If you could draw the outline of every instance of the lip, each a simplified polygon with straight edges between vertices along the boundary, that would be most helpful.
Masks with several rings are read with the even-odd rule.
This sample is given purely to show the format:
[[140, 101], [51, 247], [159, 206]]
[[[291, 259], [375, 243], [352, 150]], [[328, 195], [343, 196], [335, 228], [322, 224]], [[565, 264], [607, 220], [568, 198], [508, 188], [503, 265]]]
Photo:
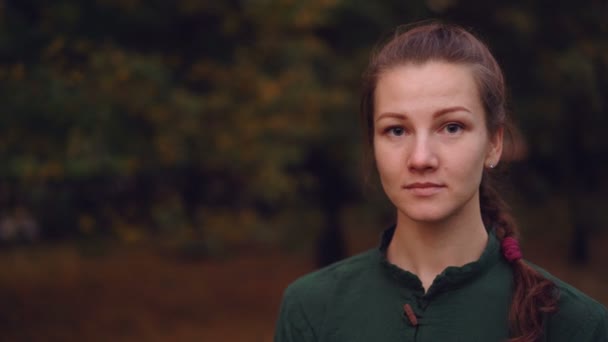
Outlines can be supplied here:
[[416, 183], [411, 183], [404, 186], [403, 188], [409, 192], [417, 196], [423, 196], [421, 197], [431, 196], [436, 194], [442, 191], [445, 187], [444, 185], [430, 182], [414, 182]]

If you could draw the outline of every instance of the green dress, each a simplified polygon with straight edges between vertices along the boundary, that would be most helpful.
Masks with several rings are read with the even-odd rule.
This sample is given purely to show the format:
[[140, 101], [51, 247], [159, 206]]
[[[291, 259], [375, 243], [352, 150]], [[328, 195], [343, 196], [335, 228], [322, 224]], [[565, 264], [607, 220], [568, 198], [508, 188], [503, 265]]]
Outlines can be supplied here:
[[[401, 269], [387, 261], [385, 253], [394, 232], [394, 227], [384, 233], [380, 247], [342, 261], [298, 279], [286, 289], [276, 328], [275, 342], [347, 342], [368, 341], [397, 342], [418, 341], [505, 341], [508, 337], [508, 314], [513, 284], [511, 268], [500, 252], [500, 244], [493, 234], [489, 235], [488, 244], [479, 260], [460, 267], [448, 267], [436, 278], [426, 293], [416, 275]], [[579, 291], [539, 269], [555, 282], [560, 292], [559, 311], [547, 318], [544, 339], [548, 341], [608, 341], [608, 313], [605, 307]], [[405, 307], [412, 313], [407, 316]]]

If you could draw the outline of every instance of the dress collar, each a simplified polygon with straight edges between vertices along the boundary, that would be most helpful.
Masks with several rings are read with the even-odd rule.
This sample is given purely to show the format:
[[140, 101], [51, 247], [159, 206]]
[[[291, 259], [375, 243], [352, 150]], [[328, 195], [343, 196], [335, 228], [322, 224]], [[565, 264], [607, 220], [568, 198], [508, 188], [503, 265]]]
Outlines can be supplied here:
[[381, 263], [386, 272], [402, 286], [407, 288], [412, 291], [419, 293], [423, 293], [425, 298], [430, 298], [440, 293], [458, 288], [462, 286], [488, 271], [494, 265], [500, 260], [500, 245], [492, 228], [488, 232], [488, 242], [482, 254], [478, 260], [471, 262], [459, 267], [455, 266], [450, 266], [437, 276], [426, 293], [419, 278], [412, 272], [402, 269], [388, 261], [386, 254], [389, 245], [393, 237], [396, 227], [393, 226], [383, 232], [379, 249], [381, 257]]

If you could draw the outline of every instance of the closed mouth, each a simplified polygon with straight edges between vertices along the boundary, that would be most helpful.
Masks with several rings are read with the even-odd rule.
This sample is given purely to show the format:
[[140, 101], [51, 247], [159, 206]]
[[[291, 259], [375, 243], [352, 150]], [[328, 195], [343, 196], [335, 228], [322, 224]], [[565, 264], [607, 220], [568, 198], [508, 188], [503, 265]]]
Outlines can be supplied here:
[[412, 183], [405, 186], [403, 187], [406, 189], [417, 189], [436, 188], [443, 187], [443, 185], [434, 183], [427, 182], [423, 183], [417, 183], [419, 182], [415, 183]]

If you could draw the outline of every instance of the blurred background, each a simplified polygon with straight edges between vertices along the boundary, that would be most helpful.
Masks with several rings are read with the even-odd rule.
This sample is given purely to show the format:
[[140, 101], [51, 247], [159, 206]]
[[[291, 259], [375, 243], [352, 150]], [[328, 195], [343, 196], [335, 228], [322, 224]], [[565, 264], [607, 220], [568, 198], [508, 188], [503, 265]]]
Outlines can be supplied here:
[[504, 191], [521, 225], [526, 257], [608, 305], [608, 197], [608, 137], [608, 2], [604, 0], [564, 1], [398, 0], [233, 0], [229, 1], [93, 0], [0, 0], [0, 305], [0, 329], [3, 341], [271, 341], [283, 288], [301, 274], [376, 245], [381, 231], [391, 223], [394, 212], [381, 192], [372, 171], [365, 167], [358, 110], [359, 82], [371, 49], [398, 25], [435, 17], [470, 28], [487, 42], [504, 69], [510, 92], [510, 109], [520, 129], [520, 139], [505, 177]]

